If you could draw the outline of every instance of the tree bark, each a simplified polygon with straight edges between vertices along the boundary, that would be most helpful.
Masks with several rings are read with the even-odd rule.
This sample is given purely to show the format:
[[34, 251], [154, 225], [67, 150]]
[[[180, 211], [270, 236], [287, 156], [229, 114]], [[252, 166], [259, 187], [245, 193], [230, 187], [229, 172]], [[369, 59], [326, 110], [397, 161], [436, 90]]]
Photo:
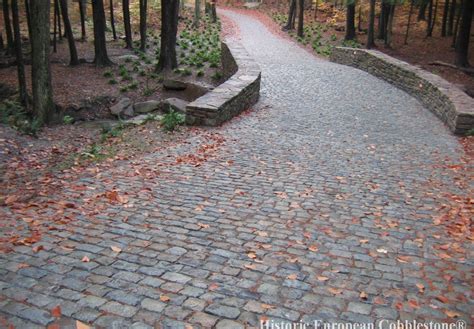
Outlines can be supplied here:
[[368, 33], [367, 42], [367, 46], [366, 44], [367, 49], [371, 49], [371, 48], [375, 47], [374, 35], [375, 33], [375, 10], [376, 0], [370, 0], [369, 21]]
[[3, 37], [2, 33], [0, 33], [0, 50], [3, 50], [4, 48], [4, 44]]
[[30, 1], [31, 19], [32, 27], [31, 31], [32, 71], [33, 110], [34, 115], [38, 120], [40, 124], [46, 123], [50, 123], [54, 116], [55, 108], [53, 101], [52, 94], [51, 74], [49, 57], [50, 47], [50, 1]]
[[106, 45], [105, 28], [105, 18], [104, 5], [103, 0], [92, 0], [93, 15], [94, 35], [94, 43], [95, 57], [94, 62], [96, 66], [107, 66], [112, 64], [111, 60], [108, 58]]
[[3, 13], [5, 30], [7, 43], [7, 47], [8, 53], [13, 53], [14, 45], [14, 41], [13, 36], [12, 27], [10, 19], [10, 12], [8, 0], [3, 0]]
[[201, 7], [200, 9], [201, 1], [199, 0], [195, 0], [194, 17], [193, 26], [196, 28], [198, 28], [200, 23]]
[[319, 6], [319, 0], [316, 0], [314, 12], [314, 18], [316, 21], [318, 12]]
[[386, 0], [382, 0], [381, 4], [381, 8], [379, 17], [378, 28], [378, 39], [385, 39], [388, 21], [388, 17], [390, 12], [390, 4], [387, 3]]
[[57, 26], [58, 16], [58, 12], [56, 9], [56, 4], [58, 0], [54, 0], [53, 5], [53, 52], [56, 53], [57, 51], [57, 36], [58, 32], [57, 30], [58, 24]]
[[433, 11], [433, 0], [430, 0], [428, 6], [428, 12], [427, 27], [426, 36], [429, 37], [431, 36], [432, 32]]
[[29, 0], [25, 0], [24, 2], [25, 6], [25, 12], [27, 20], [28, 34], [31, 35], [31, 26], [30, 9]]
[[441, 36], [444, 37], [447, 35], [447, 24], [449, 13], [449, 0], [445, 0], [443, 13], [442, 24], [441, 32]]
[[422, 1], [419, 8], [418, 16], [417, 20], [419, 21], [426, 20], [426, 11], [429, 1], [430, 0], [422, 0]]
[[294, 18], [296, 14], [296, 0], [291, 0], [289, 10], [289, 12], [287, 24], [284, 28], [285, 30], [289, 30], [294, 29]]
[[54, 0], [54, 9], [56, 16], [58, 31], [59, 40], [62, 40], [62, 30], [61, 19], [61, 15], [59, 5], [59, 0]]
[[346, 14], [346, 27], [345, 40], [354, 40], [356, 35], [355, 30], [355, 10], [356, 12], [355, 0], [351, 0], [347, 3]]
[[455, 48], [456, 46], [456, 42], [458, 34], [459, 27], [461, 18], [461, 15], [462, 9], [464, 5], [464, 0], [461, 0], [460, 7], [461, 8], [458, 13], [457, 15], [456, 22], [454, 28], [453, 36], [452, 47]]
[[302, 38], [304, 37], [304, 0], [299, 0], [299, 5], [298, 10], [299, 8], [298, 18], [298, 22], [297, 35]]
[[392, 46], [392, 39], [393, 23], [396, 5], [395, 4], [391, 4], [390, 7], [389, 15], [387, 24], [385, 40], [385, 46], [389, 48]]
[[131, 49], [133, 48], [132, 35], [130, 19], [130, 15], [129, 0], [122, 0], [123, 13], [124, 25], [125, 35], [126, 47], [127, 49]]
[[11, 5], [13, 24], [14, 35], [15, 45], [15, 50], [17, 66], [17, 71], [19, 87], [20, 101], [22, 105], [26, 108], [28, 108], [28, 96], [26, 83], [25, 72], [22, 49], [20, 27], [18, 9], [18, 5], [17, 0], [12, 0]]
[[85, 1], [83, 0], [79, 0], [79, 9], [80, 13], [81, 29], [81, 40], [85, 41], [86, 37], [85, 16], [86, 14]]
[[67, 0], [60, 0], [60, 4], [61, 14], [63, 18], [64, 27], [68, 43], [70, 55], [70, 65], [72, 66], [79, 65], [79, 61], [76, 47], [73, 33], [68, 13], [68, 5]]
[[414, 6], [414, 1], [416, 0], [411, 0], [409, 13], [407, 25], [404, 42], [405, 46], [406, 45], [408, 44], [407, 40], [408, 42], [409, 31], [411, 23], [411, 19], [413, 14]]
[[434, 7], [434, 10], [432, 14], [429, 15], [432, 16], [432, 19], [430, 19], [429, 26], [429, 28], [427, 36], [431, 37], [433, 32], [434, 27], [436, 23], [437, 18], [438, 6], [439, 0], [436, 0]]
[[216, 0], [211, 0], [211, 18], [213, 23], [216, 23], [217, 21], [216, 3]]
[[161, 41], [159, 61], [157, 67], [157, 72], [165, 71], [169, 71], [177, 67], [176, 45], [179, 10], [179, 0], [161, 0], [162, 20]]
[[142, 51], [146, 51], [146, 47], [147, 37], [146, 33], [147, 29], [147, 0], [140, 0], [140, 48]]
[[474, 7], [474, 2], [471, 0], [464, 0], [463, 3], [460, 26], [459, 31], [456, 42], [456, 48], [455, 65], [463, 67], [468, 67], [470, 66], [468, 58], [469, 44], [470, 35], [472, 19]]
[[113, 0], [110, 0], [109, 3], [110, 18], [112, 31], [113, 35], [113, 39], [116, 40], [117, 38], [116, 30], [115, 26], [114, 11], [114, 5]]
[[448, 21], [447, 28], [447, 35], [452, 37], [454, 29], [454, 25], [456, 9], [456, 4], [457, 6], [456, 0], [452, 0], [451, 3]]

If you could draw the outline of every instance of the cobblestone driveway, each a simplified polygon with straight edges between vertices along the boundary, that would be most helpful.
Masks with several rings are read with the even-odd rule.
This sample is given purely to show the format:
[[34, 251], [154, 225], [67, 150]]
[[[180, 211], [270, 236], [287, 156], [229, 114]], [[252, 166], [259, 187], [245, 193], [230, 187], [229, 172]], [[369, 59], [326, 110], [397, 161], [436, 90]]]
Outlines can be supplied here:
[[[14, 252], [0, 255], [0, 326], [12, 323], [19, 328], [43, 327], [56, 321], [62, 328], [75, 327], [75, 319], [100, 327], [129, 328], [166, 327], [239, 328], [243, 326], [258, 326], [259, 319], [277, 322], [345, 321], [372, 322], [378, 319], [434, 321], [469, 321], [474, 311], [470, 293], [472, 285], [472, 244], [448, 234], [444, 225], [432, 225], [443, 203], [436, 195], [443, 194], [466, 196], [469, 191], [458, 188], [450, 172], [436, 166], [443, 162], [456, 163], [463, 154], [458, 142], [434, 116], [408, 95], [362, 72], [318, 59], [291, 43], [272, 35], [260, 22], [240, 14], [224, 11], [240, 27], [243, 44], [261, 65], [263, 72], [262, 100], [257, 107], [219, 128], [210, 129], [205, 137], [199, 135], [173, 149], [147, 156], [137, 161], [125, 161], [108, 172], [71, 179], [67, 189], [47, 200], [69, 200], [78, 206], [65, 208], [63, 217], [73, 213], [79, 220], [59, 225], [40, 242], [44, 249], [36, 253], [29, 246], [16, 247]], [[113, 187], [129, 194], [128, 204], [110, 204], [97, 197]], [[91, 198], [98, 210], [92, 215], [78, 210]], [[188, 161], [198, 148], [208, 156], [205, 162]], [[50, 311], [59, 304], [62, 316], [58, 321]], [[146, 164], [151, 168], [149, 172], [138, 171], [137, 166]], [[45, 209], [42, 216], [53, 216], [54, 211]], [[178, 157], [181, 165], [167, 166]]]

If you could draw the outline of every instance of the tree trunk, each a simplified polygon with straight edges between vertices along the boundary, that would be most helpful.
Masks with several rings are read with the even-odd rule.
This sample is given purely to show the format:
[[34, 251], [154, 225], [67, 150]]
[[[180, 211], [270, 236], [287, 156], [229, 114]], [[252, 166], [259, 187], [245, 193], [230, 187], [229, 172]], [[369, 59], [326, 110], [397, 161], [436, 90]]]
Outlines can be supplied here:
[[464, 5], [464, 0], [461, 0], [460, 7], [460, 9], [457, 15], [453, 36], [452, 47], [455, 48], [457, 39], [458, 33], [461, 17], [461, 12]]
[[112, 64], [111, 60], [108, 58], [106, 45], [105, 26], [105, 18], [104, 5], [103, 0], [93, 0], [92, 3], [93, 14], [94, 36], [94, 43], [95, 57], [94, 62], [96, 66], [107, 66]]
[[201, 2], [200, 0], [195, 0], [194, 20], [193, 25], [196, 28], [198, 28], [200, 23], [201, 10], [200, 6]]
[[389, 48], [392, 46], [392, 38], [393, 32], [392, 34], [393, 28], [393, 23], [395, 11], [396, 4], [391, 4], [390, 7], [389, 15], [387, 24], [385, 40], [385, 46]]
[[432, 15], [433, 16], [431, 20], [430, 21], [429, 25], [428, 36], [431, 37], [433, 32], [434, 27], [436, 23], [437, 18], [438, 6], [439, 0], [436, 0], [434, 7], [434, 11]]
[[299, 7], [298, 22], [297, 35], [302, 38], [304, 37], [304, 0], [299, 0]]
[[28, 34], [31, 35], [31, 26], [30, 9], [29, 0], [25, 0], [24, 2], [25, 6], [25, 12], [27, 20]]
[[411, 19], [413, 14], [414, 6], [414, 1], [416, 0], [411, 0], [409, 13], [407, 25], [404, 42], [405, 46], [406, 45], [408, 44], [407, 40], [408, 42], [409, 31], [411, 23]]
[[319, 0], [316, 0], [314, 12], [314, 20], [318, 19], [317, 18], [318, 11], [319, 5]]
[[26, 108], [28, 108], [28, 97], [26, 83], [25, 72], [23, 58], [20, 28], [18, 9], [18, 5], [17, 0], [12, 0], [11, 5], [13, 24], [16, 57], [19, 88], [20, 100], [21, 104]]
[[418, 17], [418, 21], [426, 20], [426, 11], [429, 1], [430, 0], [422, 0], [422, 1], [419, 8]]
[[447, 35], [447, 24], [449, 13], [449, 0], [445, 0], [443, 14], [442, 23], [441, 36], [444, 37]]
[[31, 45], [32, 57], [31, 55], [32, 65], [32, 80], [33, 102], [33, 112], [40, 124], [51, 122], [55, 111], [55, 107], [53, 102], [52, 93], [51, 74], [49, 57], [50, 47], [50, 1], [35, 1], [30, 1], [31, 20], [32, 26]]
[[70, 55], [70, 65], [72, 66], [79, 65], [79, 61], [76, 47], [73, 33], [68, 13], [68, 5], [67, 0], [60, 0], [61, 16], [62, 14], [63, 19], [64, 27], [68, 43]]
[[355, 30], [355, 13], [356, 9], [355, 4], [355, 0], [351, 0], [347, 3], [346, 14], [346, 27], [345, 40], [354, 40], [356, 35]]
[[381, 5], [381, 9], [379, 18], [378, 31], [378, 39], [385, 39], [388, 21], [390, 10], [390, 4], [385, 1], [387, 0], [382, 0]]
[[56, 2], [59, 0], [54, 0], [53, 5], [53, 52], [56, 53], [57, 51], [57, 36], [58, 32], [57, 30], [58, 24], [57, 26], [58, 16], [58, 12], [56, 9]]
[[146, 50], [146, 45], [147, 37], [146, 33], [147, 29], [147, 0], [140, 0], [140, 49], [145, 52]]
[[8, 1], [9, 0], [3, 0], [3, 13], [5, 30], [7, 42], [7, 47], [8, 53], [13, 53], [14, 46], [14, 42], [12, 29], [9, 12], [10, 12]]
[[59, 5], [59, 0], [54, 0], [54, 10], [55, 12], [58, 31], [59, 40], [62, 40], [62, 32], [61, 15]]
[[369, 22], [368, 32], [367, 43], [366, 47], [369, 49], [373, 48], [375, 45], [374, 39], [375, 29], [375, 12], [376, 0], [370, 0]]
[[456, 48], [455, 65], [463, 67], [469, 67], [468, 53], [469, 49], [469, 43], [471, 27], [473, 13], [474, 7], [474, 2], [471, 0], [464, 0], [462, 8], [461, 21], [459, 31], [456, 42]]
[[81, 29], [81, 40], [85, 41], [86, 37], [85, 14], [86, 15], [85, 1], [83, 0], [79, 0], [79, 9], [80, 13]]
[[456, 0], [452, 0], [451, 3], [448, 21], [447, 28], [447, 35], [452, 37], [454, 29], [454, 25], [456, 9]]
[[360, 3], [358, 7], [358, 19], [357, 30], [360, 32], [362, 32], [362, 4]]
[[161, 0], [162, 20], [160, 56], [157, 68], [158, 72], [171, 70], [177, 67], [176, 45], [179, 10], [179, 0]]
[[432, 33], [432, 29], [433, 11], [433, 0], [430, 0], [428, 6], [428, 16], [427, 25], [427, 29], [426, 33], [427, 37], [430, 37]]
[[3, 50], [4, 48], [4, 43], [2, 33], [0, 33], [0, 50]]
[[211, 0], [211, 14], [212, 22], [215, 23], [217, 22], [217, 18], [216, 5], [216, 0]]
[[116, 40], [117, 38], [116, 30], [115, 26], [114, 11], [114, 5], [113, 0], [110, 0], [109, 3], [110, 18], [112, 31], [113, 35], [113, 39]]
[[291, 0], [289, 10], [289, 12], [287, 24], [284, 28], [286, 30], [290, 30], [294, 28], [294, 17], [296, 13], [296, 0]]
[[131, 49], [133, 48], [132, 35], [130, 19], [130, 15], [129, 0], [124, 0], [122, 1], [123, 9], [124, 27], [125, 33], [126, 49]]

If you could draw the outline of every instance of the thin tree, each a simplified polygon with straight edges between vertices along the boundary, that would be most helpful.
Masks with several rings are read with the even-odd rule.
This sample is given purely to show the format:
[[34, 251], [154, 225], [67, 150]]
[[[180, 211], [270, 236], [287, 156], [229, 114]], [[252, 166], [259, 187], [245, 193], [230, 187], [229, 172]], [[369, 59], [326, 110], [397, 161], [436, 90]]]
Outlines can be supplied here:
[[291, 0], [289, 8], [289, 12], [287, 24], [285, 25], [283, 29], [286, 30], [290, 30], [294, 29], [295, 26], [294, 25], [296, 14], [296, 0]]
[[79, 65], [79, 61], [76, 47], [73, 33], [71, 25], [69, 18], [68, 9], [68, 5], [67, 0], [60, 0], [60, 4], [61, 14], [63, 18], [64, 27], [68, 43], [70, 55], [70, 65], [72, 66]]
[[147, 35], [146, 36], [147, 30], [147, 0], [140, 0], [140, 48], [142, 51], [146, 51]]
[[299, 0], [298, 9], [298, 21], [297, 36], [301, 38], [305, 37], [304, 36], [304, 0]]
[[15, 50], [17, 66], [17, 71], [19, 87], [20, 101], [24, 107], [28, 108], [28, 96], [26, 83], [25, 72], [22, 49], [19, 17], [18, 10], [18, 5], [17, 0], [12, 0], [11, 5], [13, 25], [14, 34]]
[[86, 4], [85, 0], [80, 0], [78, 1], [79, 7], [80, 16], [81, 26], [81, 40], [84, 41], [85, 41], [86, 37], [86, 28], [85, 24], [86, 8]]
[[129, 49], [133, 49], [132, 34], [130, 19], [130, 15], [129, 0], [122, 0], [123, 13], [124, 25], [125, 34], [126, 48]]
[[390, 0], [382, 0], [381, 2], [381, 6], [379, 18], [378, 23], [378, 39], [385, 39], [388, 22], [388, 18], [390, 11], [390, 4], [387, 2]]
[[384, 39], [385, 41], [384, 45], [390, 48], [392, 45], [393, 26], [393, 22], [394, 18], [396, 5], [394, 0], [391, 0], [394, 2], [390, 4], [390, 9], [389, 14], [386, 31], [386, 35]]
[[367, 40], [367, 46], [366, 44], [367, 49], [371, 49], [371, 48], [375, 47], [375, 40], [374, 42], [375, 36], [375, 12], [376, 0], [370, 0], [369, 19], [368, 33]]
[[117, 38], [116, 30], [115, 26], [114, 9], [114, 4], [113, 0], [110, 0], [109, 3], [110, 18], [112, 31], [113, 35], [113, 39], [116, 40]]
[[7, 52], [9, 53], [13, 53], [14, 46], [14, 42], [12, 29], [9, 12], [10, 12], [8, 0], [3, 0], [2, 5], [4, 21], [5, 30], [7, 43]]
[[319, 0], [316, 0], [314, 12], [314, 20], [318, 19], [317, 18], [318, 11], [319, 7]]
[[196, 28], [198, 28], [200, 23], [201, 7], [200, 9], [200, 0], [195, 0], [194, 17], [193, 26]]
[[408, 44], [409, 28], [410, 30], [411, 21], [414, 9], [414, 1], [416, 0], [411, 0], [410, 6], [408, 19], [405, 36], [404, 43], [406, 45]]
[[56, 53], [57, 51], [57, 36], [58, 32], [57, 30], [58, 24], [57, 26], [58, 16], [58, 12], [56, 9], [56, 4], [58, 0], [54, 0], [53, 7], [53, 52]]
[[61, 15], [59, 5], [59, 0], [54, 0], [54, 9], [56, 16], [58, 30], [59, 40], [62, 40], [62, 32]]
[[29, 0], [25, 0], [24, 2], [25, 8], [25, 12], [27, 20], [27, 24], [28, 30], [29, 35], [31, 35], [31, 26], [30, 9]]
[[460, 6], [461, 10], [459, 10], [457, 15], [456, 22], [454, 27], [453, 36], [452, 47], [455, 48], [456, 46], [457, 39], [459, 27], [461, 19], [462, 9], [464, 5], [464, 0], [461, 0]]
[[50, 1], [30, 1], [31, 27], [32, 25], [30, 40], [31, 44], [32, 80], [33, 102], [33, 113], [40, 124], [51, 122], [55, 111], [55, 107], [53, 102], [50, 63], [49, 59], [50, 45]]
[[447, 25], [449, 14], [449, 10], [450, 4], [449, 0], [445, 0], [443, 13], [442, 24], [441, 32], [441, 36], [444, 37], [447, 35]]
[[433, 13], [433, 0], [431, 0], [429, 1], [428, 10], [428, 14], [427, 25], [426, 36], [429, 37], [431, 36], [432, 30]]
[[456, 0], [452, 0], [451, 3], [448, 21], [447, 26], [447, 35], [452, 37], [454, 29], [454, 25], [456, 9], [456, 4], [457, 6]]
[[345, 40], [351, 40], [355, 39], [356, 34], [355, 29], [355, 15], [356, 7], [355, 0], [349, 0], [347, 1], [346, 12], [346, 27]]
[[0, 33], [0, 50], [3, 50], [4, 49], [4, 45], [3, 36], [1, 32]]
[[432, 14], [429, 15], [432, 16], [432, 20], [431, 18], [429, 22], [429, 27], [428, 31], [427, 36], [431, 37], [433, 32], [434, 27], [436, 23], [437, 18], [438, 6], [439, 0], [436, 0], [434, 7], [434, 10]]
[[94, 62], [96, 66], [107, 66], [112, 64], [112, 63], [108, 56], [107, 51], [106, 45], [105, 26], [105, 18], [104, 5], [103, 0], [93, 0], [92, 3], [93, 14], [94, 36], [94, 45], [95, 55]]
[[216, 23], [217, 21], [216, 3], [216, 0], [211, 0], [211, 18], [213, 23]]
[[455, 65], [463, 67], [468, 67], [470, 66], [468, 58], [469, 44], [470, 35], [472, 18], [474, 9], [474, 1], [471, 0], [463, 1], [460, 27], [456, 42], [455, 54]]
[[417, 20], [419, 21], [426, 20], [426, 11], [427, 7], [430, 2], [430, 0], [421, 0], [420, 6], [419, 8]]
[[161, 37], [160, 54], [157, 69], [158, 72], [165, 71], [169, 71], [177, 67], [176, 44], [178, 23], [179, 11], [179, 0], [161, 0], [162, 20]]

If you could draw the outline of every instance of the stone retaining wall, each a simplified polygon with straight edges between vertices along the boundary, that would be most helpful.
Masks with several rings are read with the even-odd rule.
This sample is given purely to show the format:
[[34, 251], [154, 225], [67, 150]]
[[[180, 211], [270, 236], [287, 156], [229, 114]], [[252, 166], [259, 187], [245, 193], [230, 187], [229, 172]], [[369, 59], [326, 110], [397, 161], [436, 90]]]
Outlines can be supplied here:
[[421, 101], [423, 105], [429, 109], [439, 117], [442, 121], [446, 123], [453, 133], [458, 134], [464, 134], [469, 130], [474, 128], [474, 100], [456, 86], [436, 75], [377, 51], [342, 47], [336, 47], [331, 56], [331, 61], [361, 69], [398, 87]]
[[222, 43], [222, 53], [221, 57], [224, 76], [227, 80], [216, 88], [186, 106], [186, 123], [192, 125], [196, 125], [217, 126], [237, 115], [257, 102], [259, 98], [261, 74], [261, 71], [258, 65], [249, 55], [242, 45], [232, 39]]

